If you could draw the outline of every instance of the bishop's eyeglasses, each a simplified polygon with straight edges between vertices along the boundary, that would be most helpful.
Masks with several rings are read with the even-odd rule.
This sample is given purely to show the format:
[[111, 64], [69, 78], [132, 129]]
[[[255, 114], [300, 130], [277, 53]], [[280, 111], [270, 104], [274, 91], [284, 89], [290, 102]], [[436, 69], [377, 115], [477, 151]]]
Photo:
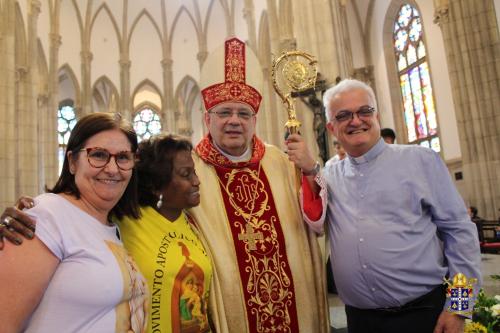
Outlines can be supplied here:
[[98, 168], [104, 168], [110, 161], [113, 156], [117, 167], [123, 171], [127, 171], [131, 169], [135, 166], [135, 153], [131, 151], [122, 151], [115, 154], [110, 153], [109, 151], [103, 148], [97, 147], [92, 147], [88, 148], [83, 148], [79, 151], [86, 151], [89, 164], [93, 167]]
[[209, 111], [209, 113], [214, 114], [215, 114], [221, 119], [227, 119], [231, 117], [232, 117], [232, 115], [236, 113], [237, 117], [242, 120], [248, 120], [252, 118], [255, 114], [255, 113], [249, 110], [238, 110], [233, 112], [232, 110], [228, 109], [222, 109], [218, 110]]
[[357, 111], [353, 112], [345, 110], [340, 111], [336, 113], [334, 117], [336, 121], [340, 123], [343, 122], [350, 121], [354, 119], [354, 115], [356, 114], [359, 119], [362, 120], [366, 120], [370, 118], [371, 118], [375, 111], [375, 108], [370, 106], [363, 106]]

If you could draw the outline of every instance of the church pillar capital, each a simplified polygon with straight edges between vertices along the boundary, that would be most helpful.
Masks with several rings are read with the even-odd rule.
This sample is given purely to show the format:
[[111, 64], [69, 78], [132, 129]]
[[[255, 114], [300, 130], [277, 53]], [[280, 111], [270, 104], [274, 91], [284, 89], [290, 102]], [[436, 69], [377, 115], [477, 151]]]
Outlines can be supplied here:
[[81, 54], [82, 61], [85, 63], [89, 63], [93, 60], [93, 56], [92, 52], [88, 51], [81, 51], [80, 56]]
[[253, 18], [253, 8], [247, 7], [246, 6], [243, 10], [243, 17], [248, 20], [248, 19]]
[[191, 129], [186, 128], [184, 129], [179, 129], [178, 132], [180, 135], [190, 138], [193, 133], [193, 130]]
[[39, 108], [41, 108], [47, 106], [49, 101], [49, 95], [47, 94], [39, 94], [37, 98], [37, 103]]
[[208, 52], [206, 51], [201, 51], [197, 53], [197, 60], [199, 61], [200, 67], [201, 67], [207, 58], [208, 56]]
[[38, 16], [40, 14], [41, 10], [41, 1], [37, 0], [31, 0], [30, 5], [31, 14], [34, 15]]
[[449, 5], [447, 4], [443, 4], [445, 5], [441, 5], [435, 9], [433, 22], [441, 26], [442, 23], [447, 23], [449, 20]]
[[49, 35], [52, 46], [52, 47], [59, 48], [62, 42], [62, 37], [58, 34], [54, 33], [50, 33]]
[[173, 112], [174, 114], [174, 118], [176, 121], [181, 117], [182, 113], [177, 109]]
[[173, 65], [173, 60], [169, 58], [165, 58], [161, 60], [161, 63], [165, 71], [166, 70], [171, 70]]
[[288, 51], [297, 49], [297, 42], [295, 38], [288, 38], [286, 39], [282, 39], [280, 45], [280, 50], [286, 50]]
[[126, 70], [130, 69], [131, 65], [131, 61], [127, 59], [121, 59], [119, 62], [121, 68], [125, 70]]
[[79, 116], [83, 115], [82, 114], [82, 106], [80, 105], [76, 105], [76, 103], [73, 107], [74, 110], [76, 115]]
[[25, 80], [29, 71], [29, 70], [27, 67], [23, 66], [18, 66], [15, 71], [15, 80], [16, 82], [20, 82]]

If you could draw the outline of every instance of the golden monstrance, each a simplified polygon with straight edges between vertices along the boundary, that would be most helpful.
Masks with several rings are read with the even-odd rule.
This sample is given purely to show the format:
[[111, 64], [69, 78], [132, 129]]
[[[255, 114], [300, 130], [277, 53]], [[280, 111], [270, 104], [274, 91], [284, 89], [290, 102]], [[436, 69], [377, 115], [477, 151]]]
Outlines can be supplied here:
[[301, 51], [287, 51], [282, 53], [279, 57], [273, 60], [272, 71], [272, 79], [274, 88], [286, 106], [288, 115], [288, 120], [285, 125], [289, 133], [297, 133], [301, 123], [297, 120], [296, 115], [293, 98], [300, 93], [310, 89], [314, 89], [317, 75], [317, 62], [313, 56]]

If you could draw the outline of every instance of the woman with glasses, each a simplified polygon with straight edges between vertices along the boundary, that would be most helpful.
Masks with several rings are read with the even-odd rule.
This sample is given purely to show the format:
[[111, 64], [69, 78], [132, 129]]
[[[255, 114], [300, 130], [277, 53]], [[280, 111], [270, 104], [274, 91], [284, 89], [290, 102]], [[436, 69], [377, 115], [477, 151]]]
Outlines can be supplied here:
[[137, 176], [134, 170], [137, 137], [131, 125], [115, 114], [95, 113], [84, 117], [76, 124], [70, 136], [61, 174], [55, 186], [46, 193], [35, 198], [35, 206], [27, 212], [37, 222], [36, 237], [19, 248], [8, 243], [0, 254], [0, 293], [2, 297], [0, 304], [0, 320], [3, 332], [145, 332], [148, 301], [146, 282], [122, 244], [117, 227], [112, 221], [112, 217], [122, 218], [126, 216], [138, 218]]

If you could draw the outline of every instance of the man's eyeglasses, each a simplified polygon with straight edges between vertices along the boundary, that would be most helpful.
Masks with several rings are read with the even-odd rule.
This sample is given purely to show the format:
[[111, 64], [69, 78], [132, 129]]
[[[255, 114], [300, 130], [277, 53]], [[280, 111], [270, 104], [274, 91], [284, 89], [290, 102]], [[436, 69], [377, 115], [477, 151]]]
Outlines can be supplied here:
[[354, 117], [355, 113], [359, 119], [365, 120], [371, 118], [375, 111], [375, 107], [365, 106], [359, 109], [359, 110], [355, 112], [351, 112], [346, 110], [340, 111], [334, 116], [335, 120], [340, 123], [340, 122], [351, 121]]
[[98, 147], [94, 147], [90, 148], [84, 148], [79, 151], [86, 151], [89, 164], [93, 167], [98, 168], [102, 168], [106, 166], [110, 161], [113, 156], [117, 167], [122, 170], [125, 171], [129, 170], [133, 168], [135, 164], [135, 154], [131, 151], [122, 151], [115, 154], [111, 154], [108, 150]]
[[249, 110], [242, 110], [234, 111], [234, 112], [228, 109], [223, 109], [219, 110], [209, 111], [209, 113], [211, 113], [216, 114], [219, 118], [224, 119], [230, 118], [235, 112], [239, 119], [245, 120], [248, 120], [252, 118], [255, 114], [255, 113]]

